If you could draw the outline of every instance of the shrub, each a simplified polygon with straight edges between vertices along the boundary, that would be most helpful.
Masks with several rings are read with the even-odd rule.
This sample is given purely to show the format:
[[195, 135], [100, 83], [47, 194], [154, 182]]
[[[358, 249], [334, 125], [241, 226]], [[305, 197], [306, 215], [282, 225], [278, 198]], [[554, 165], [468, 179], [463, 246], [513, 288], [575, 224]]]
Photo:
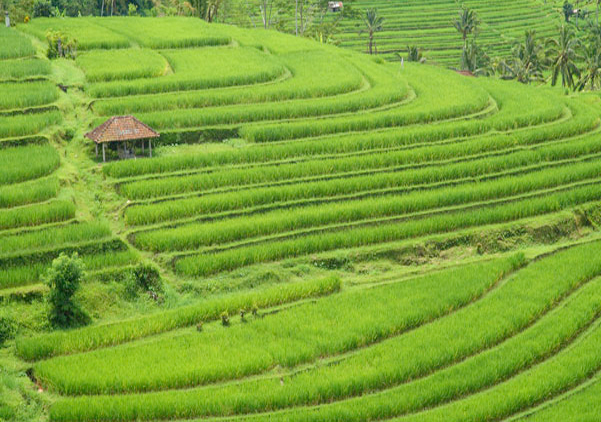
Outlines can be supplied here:
[[163, 292], [163, 288], [162, 281], [160, 275], [158, 271], [154, 266], [147, 264], [140, 263], [133, 271], [133, 274], [138, 284], [144, 291], [153, 292], [158, 294]]
[[0, 316], [0, 347], [8, 340], [12, 339], [16, 331], [16, 325], [14, 321], [8, 317]]
[[147, 264], [140, 263], [137, 267], [134, 268], [126, 278], [125, 283], [125, 288], [126, 298], [131, 299], [136, 298], [140, 291], [149, 293], [151, 297], [156, 300], [163, 291], [163, 287], [162, 280], [158, 271], [154, 266]]
[[229, 319], [229, 315], [227, 311], [225, 311], [221, 313], [220, 318], [221, 316], [221, 321], [223, 326], [229, 326], [230, 322]]
[[33, 7], [33, 17], [51, 17], [53, 14], [53, 8], [50, 0], [34, 0]]
[[50, 288], [48, 299], [50, 306], [49, 320], [54, 326], [64, 328], [80, 325], [87, 323], [89, 318], [79, 307], [72, 298], [79, 288], [81, 280], [84, 274], [83, 269], [83, 263], [76, 252], [70, 257], [63, 253], [59, 257], [54, 260], [51, 267], [48, 271], [45, 281]]
[[50, 59], [60, 58], [61, 57], [75, 59], [77, 47], [77, 40], [59, 31], [49, 31], [46, 35], [48, 46], [47, 57]]

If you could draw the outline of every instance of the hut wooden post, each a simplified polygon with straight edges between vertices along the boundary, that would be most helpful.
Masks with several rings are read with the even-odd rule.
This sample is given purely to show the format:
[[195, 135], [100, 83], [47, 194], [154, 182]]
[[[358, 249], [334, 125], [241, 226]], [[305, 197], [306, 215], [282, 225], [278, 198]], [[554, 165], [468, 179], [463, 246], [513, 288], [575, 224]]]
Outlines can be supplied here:
[[102, 154], [103, 162], [106, 162], [106, 144], [109, 143], [109, 147], [116, 150], [121, 158], [136, 158], [136, 145], [141, 142], [142, 153], [145, 154], [146, 150], [146, 141], [148, 138], [148, 154], [152, 158], [152, 138], [157, 138], [161, 135], [149, 127], [132, 116], [114, 116], [93, 130], [85, 134], [85, 137], [95, 142], [96, 157], [98, 157], [100, 144], [102, 144]]

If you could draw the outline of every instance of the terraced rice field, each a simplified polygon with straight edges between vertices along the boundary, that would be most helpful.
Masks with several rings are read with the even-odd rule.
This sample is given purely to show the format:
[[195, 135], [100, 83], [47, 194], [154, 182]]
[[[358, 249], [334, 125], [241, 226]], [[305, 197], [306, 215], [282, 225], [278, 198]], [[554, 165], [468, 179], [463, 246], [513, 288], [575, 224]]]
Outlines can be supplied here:
[[128, 245], [113, 236], [107, 223], [93, 222], [78, 210], [78, 199], [73, 189], [67, 186], [68, 175], [65, 166], [68, 161], [65, 145], [57, 136], [64, 119], [66, 105], [54, 80], [49, 62], [37, 56], [30, 39], [15, 30], [2, 28], [0, 34], [2, 40], [0, 54], [0, 83], [0, 297], [4, 298], [15, 294], [44, 291], [41, 278], [51, 261], [62, 252], [80, 252], [91, 273], [101, 274], [107, 270], [135, 262], [135, 256], [128, 249]]
[[[377, 53], [390, 60], [397, 60], [395, 53], [406, 55], [408, 45], [420, 47], [429, 61], [442, 65], [458, 68], [462, 45], [462, 37], [455, 29], [452, 24], [462, 4], [475, 10], [481, 22], [477, 40], [490, 56], [502, 56], [508, 53], [513, 43], [523, 38], [524, 30], [535, 30], [540, 37], [553, 37], [562, 18], [557, 6], [552, 1], [532, 0], [522, 0], [511, 2], [496, 0], [470, 0], [459, 2], [451, 0], [389, 0], [384, 2], [372, 0], [357, 0], [352, 7], [362, 10], [375, 7], [384, 19], [383, 31], [376, 34]], [[342, 46], [364, 52], [367, 51], [367, 34], [358, 34], [364, 25], [358, 18], [341, 22], [343, 33], [340, 38]]]
[[[79, 18], [38, 19], [9, 33], [24, 45], [49, 29], [62, 30], [82, 41], [82, 50], [76, 60], [48, 62], [21, 46], [22, 57], [4, 53], [0, 91], [20, 94], [0, 98], [0, 246], [0, 292], [38, 285], [43, 271], [60, 251], [80, 251], [93, 282], [112, 280], [140, 259], [156, 263], [169, 286], [166, 304], [127, 309], [128, 317], [99, 312], [91, 326], [66, 331], [21, 333], [10, 349], [48, 399], [43, 414], [50, 422], [200, 420], [366, 421], [371, 420], [433, 421], [584, 420], [599, 407], [601, 284], [601, 243], [597, 229], [601, 219], [601, 182], [600, 103], [595, 96], [563, 96], [555, 90], [483, 78], [470, 78], [430, 65], [398, 64], [272, 32], [206, 24], [194, 19]], [[113, 115], [131, 114], [162, 133], [151, 158], [119, 160], [111, 150], [104, 165], [81, 134]], [[35, 63], [40, 74], [30, 74], [20, 61]], [[66, 77], [67, 93], [55, 88]]]

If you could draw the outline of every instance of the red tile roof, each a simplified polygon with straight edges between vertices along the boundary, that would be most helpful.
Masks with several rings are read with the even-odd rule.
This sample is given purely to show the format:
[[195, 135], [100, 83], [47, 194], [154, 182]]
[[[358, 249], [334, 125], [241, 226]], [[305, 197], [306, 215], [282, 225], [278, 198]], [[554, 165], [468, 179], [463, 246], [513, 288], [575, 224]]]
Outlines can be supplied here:
[[155, 138], [160, 137], [159, 133], [132, 116], [116, 116], [111, 118], [93, 130], [85, 134], [86, 137], [98, 143]]

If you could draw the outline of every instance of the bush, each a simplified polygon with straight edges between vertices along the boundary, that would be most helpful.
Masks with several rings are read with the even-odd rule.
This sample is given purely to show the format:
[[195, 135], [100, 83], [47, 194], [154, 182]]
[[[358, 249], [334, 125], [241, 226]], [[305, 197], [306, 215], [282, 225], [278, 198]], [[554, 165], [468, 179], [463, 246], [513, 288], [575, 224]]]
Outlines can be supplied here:
[[16, 331], [16, 325], [14, 321], [8, 317], [0, 316], [0, 347], [8, 340], [12, 339]]
[[34, 0], [33, 7], [33, 17], [49, 17], [53, 16], [53, 7], [50, 0]]
[[147, 292], [156, 300], [159, 295], [163, 293], [163, 286], [161, 277], [157, 269], [152, 265], [140, 263], [137, 267], [134, 268], [126, 279], [125, 286], [126, 298], [133, 299], [138, 295], [140, 291]]
[[61, 255], [52, 262], [52, 267], [48, 270], [45, 280], [50, 289], [48, 296], [48, 301], [50, 305], [49, 321], [56, 327], [65, 328], [74, 326], [83, 325], [89, 322], [89, 318], [79, 307], [75, 302], [73, 297], [79, 288], [83, 274], [83, 263], [76, 252], [70, 257], [62, 252]]
[[48, 46], [47, 56], [49, 59], [62, 58], [60, 57], [75, 59], [77, 51], [77, 40], [59, 31], [49, 31], [46, 35]]
[[220, 318], [221, 316], [221, 321], [223, 326], [229, 326], [230, 324], [229, 315], [227, 311], [225, 311], [221, 313]]

